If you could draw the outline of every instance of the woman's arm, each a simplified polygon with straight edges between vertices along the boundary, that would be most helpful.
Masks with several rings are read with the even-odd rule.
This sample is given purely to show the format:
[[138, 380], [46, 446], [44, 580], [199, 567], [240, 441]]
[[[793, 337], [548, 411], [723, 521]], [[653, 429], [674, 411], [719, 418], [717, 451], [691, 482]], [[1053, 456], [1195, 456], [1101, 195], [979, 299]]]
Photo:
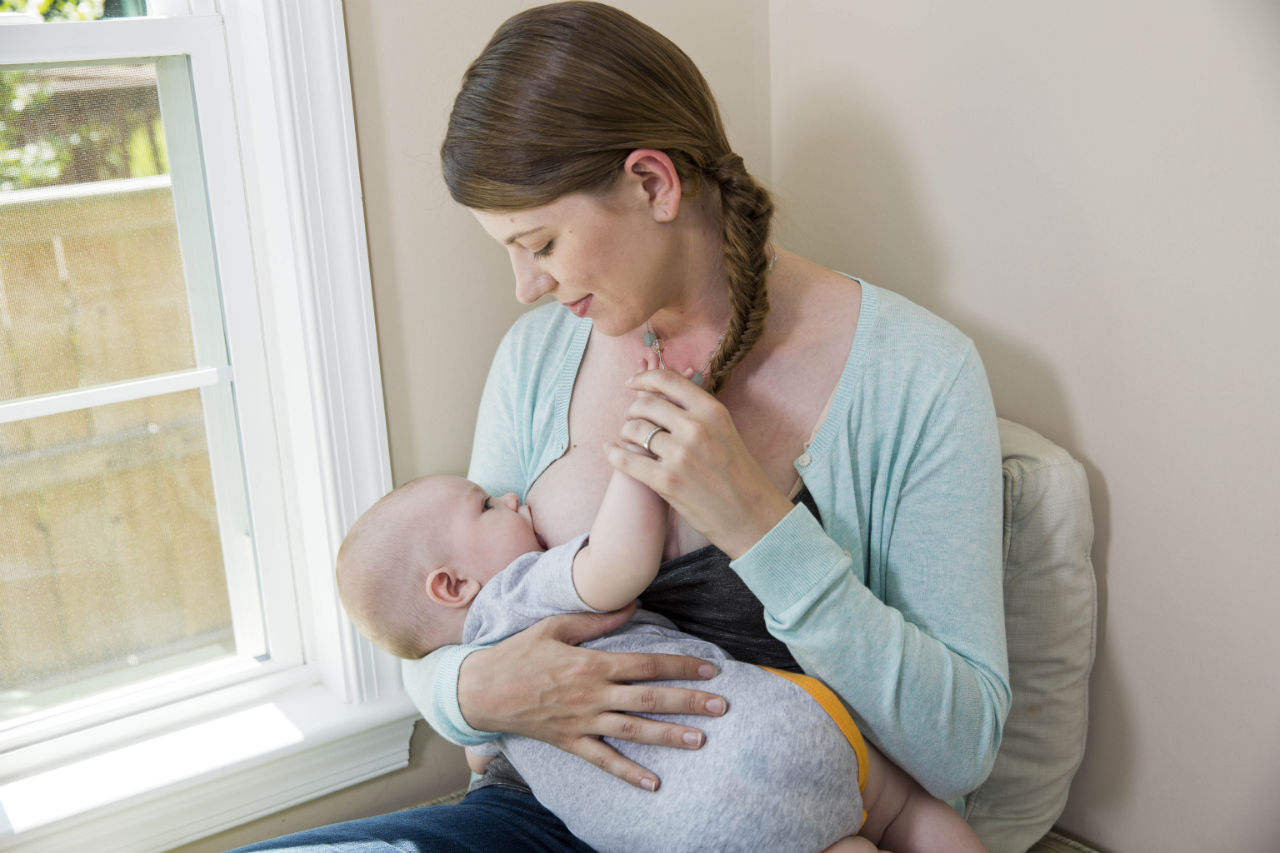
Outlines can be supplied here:
[[[632, 386], [655, 393], [639, 398], [623, 435], [630, 439], [659, 423], [673, 432], [653, 442], [657, 461], [616, 449], [609, 457], [616, 467], [649, 484], [695, 527], [734, 558], [733, 566], [764, 605], [770, 631], [786, 644], [807, 672], [823, 679], [852, 706], [873, 741], [936, 796], [953, 798], [980, 784], [993, 762], [1009, 700], [1000, 575], [1000, 479], [998, 436], [984, 372], [970, 345], [968, 358], [953, 358], [953, 369], [910, 417], [895, 409], [879, 424], [860, 424], [842, 458], [831, 476], [837, 496], [820, 526], [807, 511], [785, 502], [746, 451], [723, 406], [694, 386], [662, 371], [633, 378]], [[827, 532], [837, 525], [847, 530], [839, 543]], [[819, 458], [805, 474], [807, 482], [824, 461]]]
[[848, 456], [866, 469], [832, 474], [854, 480], [853, 496], [870, 509], [865, 517], [824, 517], [825, 528], [856, 522], [861, 540], [836, 544], [808, 513], [794, 512], [733, 566], [764, 604], [770, 632], [787, 644], [800, 664], [847, 698], [878, 745], [935, 796], [951, 800], [977, 787], [987, 775], [997, 753], [1010, 698], [1004, 630], [1001, 560], [1002, 493], [998, 434], [985, 376], [976, 354], [972, 351], [943, 395], [934, 399], [919, 422], [895, 416], [896, 430], [874, 450], [866, 448]]

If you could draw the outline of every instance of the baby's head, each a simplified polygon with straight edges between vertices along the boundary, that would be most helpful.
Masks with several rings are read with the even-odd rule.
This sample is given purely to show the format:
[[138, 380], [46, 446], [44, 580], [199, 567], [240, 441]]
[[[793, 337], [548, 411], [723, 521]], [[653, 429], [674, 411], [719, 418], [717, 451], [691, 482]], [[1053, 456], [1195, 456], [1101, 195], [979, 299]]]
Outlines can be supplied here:
[[445, 644], [459, 642], [467, 610], [482, 585], [522, 554], [544, 549], [533, 530], [532, 516], [513, 493], [493, 499], [472, 482], [453, 476], [428, 476], [410, 482], [387, 494], [362, 515], [344, 539], [337, 558], [338, 589], [346, 611], [359, 630], [377, 645], [403, 658], [416, 659]]

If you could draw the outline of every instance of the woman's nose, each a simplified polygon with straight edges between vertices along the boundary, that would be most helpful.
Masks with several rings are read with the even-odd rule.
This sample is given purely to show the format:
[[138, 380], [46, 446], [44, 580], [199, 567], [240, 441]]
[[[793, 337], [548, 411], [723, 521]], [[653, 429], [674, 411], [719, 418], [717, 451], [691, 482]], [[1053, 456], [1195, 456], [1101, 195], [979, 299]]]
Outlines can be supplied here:
[[522, 304], [530, 304], [555, 288], [556, 281], [549, 273], [542, 269], [529, 258], [521, 257], [522, 253], [512, 257], [512, 262], [516, 285], [515, 289], [516, 297]]

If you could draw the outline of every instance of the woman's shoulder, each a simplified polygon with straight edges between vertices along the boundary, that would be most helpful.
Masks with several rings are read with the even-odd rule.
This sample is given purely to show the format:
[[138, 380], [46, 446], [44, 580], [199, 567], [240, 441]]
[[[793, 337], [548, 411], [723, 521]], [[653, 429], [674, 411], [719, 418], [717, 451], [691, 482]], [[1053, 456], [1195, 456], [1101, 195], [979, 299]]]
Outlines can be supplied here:
[[927, 378], [945, 382], [956, 375], [965, 365], [976, 358], [976, 349], [972, 340], [952, 323], [901, 294], [860, 280], [863, 288], [863, 303], [859, 326], [860, 340], [854, 349], [861, 362], [863, 376], [873, 375], [879, 383], [894, 375], [914, 385]]
[[854, 345], [832, 402], [832, 413], [841, 413], [830, 420], [840, 429], [854, 429], [855, 422], [862, 425], [855, 430], [875, 435], [884, 430], [901, 430], [905, 422], [917, 422], [943, 400], [962, 406], [989, 404], [990, 397], [984, 370], [972, 340], [952, 324], [903, 295], [858, 279], [862, 287], [862, 305]]
[[942, 355], [950, 354], [962, 357], [974, 346], [972, 340], [950, 322], [900, 293], [859, 280], [862, 284], [864, 293], [864, 313], [869, 309], [873, 316], [869, 325], [872, 335], [895, 344], [888, 354], [909, 355], [918, 350], [926, 354]]

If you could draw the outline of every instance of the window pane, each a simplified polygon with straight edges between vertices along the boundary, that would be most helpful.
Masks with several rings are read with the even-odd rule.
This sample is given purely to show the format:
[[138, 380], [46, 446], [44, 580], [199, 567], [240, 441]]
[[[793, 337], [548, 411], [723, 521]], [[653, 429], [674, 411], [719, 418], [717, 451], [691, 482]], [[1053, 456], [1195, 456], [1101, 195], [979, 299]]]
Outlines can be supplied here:
[[[226, 362], [225, 333], [212, 252], [186, 59], [180, 57], [144, 62], [28, 68], [0, 66], [0, 723], [136, 681], [231, 656], [261, 657], [265, 651], [261, 599], [249, 526], [233, 388]], [[173, 93], [188, 92], [187, 110]]]
[[193, 391], [0, 425], [0, 634], [0, 685], [0, 719], [202, 660], [233, 654], [235, 648], [199, 391]]
[[0, 159], [0, 328], [5, 349], [0, 355], [0, 400], [31, 396], [195, 367], [186, 292], [153, 65], [131, 65], [0, 71], [0, 101], [8, 94], [9, 107], [0, 107]]

